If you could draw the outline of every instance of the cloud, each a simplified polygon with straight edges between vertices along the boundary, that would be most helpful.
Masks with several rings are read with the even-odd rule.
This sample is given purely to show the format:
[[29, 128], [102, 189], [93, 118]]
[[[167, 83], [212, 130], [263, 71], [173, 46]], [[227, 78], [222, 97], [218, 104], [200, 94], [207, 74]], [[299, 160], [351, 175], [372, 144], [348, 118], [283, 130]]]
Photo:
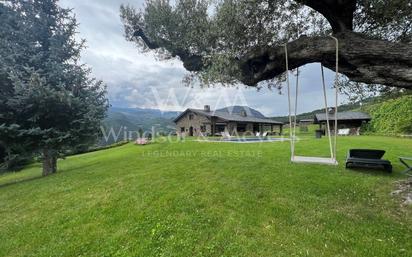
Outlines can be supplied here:
[[[120, 3], [133, 5], [137, 8], [143, 7], [143, 0], [101, 0], [95, 1], [73, 0], [61, 0], [61, 6], [72, 8], [80, 25], [78, 37], [86, 39], [88, 48], [83, 51], [82, 60], [92, 68], [94, 77], [102, 80], [107, 84], [110, 102], [113, 106], [124, 107], [132, 107], [155, 108], [165, 110], [182, 110], [186, 108], [202, 108], [203, 105], [208, 104], [215, 108], [220, 108], [229, 105], [247, 105], [260, 111], [268, 116], [286, 115], [288, 111], [287, 97], [285, 88], [280, 96], [277, 90], [262, 89], [258, 91], [254, 88], [239, 86], [239, 88], [227, 88], [221, 87], [203, 88], [197, 87], [191, 88], [185, 87], [182, 81], [186, 72], [179, 60], [159, 61], [150, 53], [139, 53], [136, 47], [131, 42], [127, 42], [123, 35], [123, 29], [119, 14]], [[320, 69], [318, 64], [310, 64], [301, 69], [300, 78], [300, 88], [298, 112], [304, 112], [323, 107], [323, 95], [320, 77]], [[333, 80], [333, 72], [327, 70], [325, 74], [328, 87], [327, 91], [329, 102], [333, 103], [334, 96], [331, 87]], [[295, 79], [291, 77], [292, 89], [295, 85]]]

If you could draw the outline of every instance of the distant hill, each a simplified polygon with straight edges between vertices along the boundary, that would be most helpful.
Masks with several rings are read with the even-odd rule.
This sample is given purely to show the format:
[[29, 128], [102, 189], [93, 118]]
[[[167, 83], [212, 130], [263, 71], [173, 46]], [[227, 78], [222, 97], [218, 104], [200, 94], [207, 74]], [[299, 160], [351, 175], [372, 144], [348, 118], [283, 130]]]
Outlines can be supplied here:
[[[323, 109], [318, 109], [313, 111], [299, 114], [297, 116], [297, 120], [308, 119], [313, 119], [315, 115], [316, 114], [320, 113], [324, 113], [326, 111]], [[338, 106], [338, 111], [345, 111], [360, 110], [358, 109], [362, 106], [358, 103], [349, 103], [351, 104], [346, 104]], [[272, 119], [287, 123], [289, 120], [288, 116], [278, 116], [276, 117], [271, 117], [271, 119]]]
[[[104, 120], [103, 125], [106, 130], [106, 136], [112, 129], [111, 135], [107, 141], [103, 138], [99, 145], [113, 144], [114, 142], [124, 140], [124, 132], [130, 132], [134, 135], [139, 131], [151, 131], [154, 126], [156, 131], [160, 131], [167, 133], [175, 130], [175, 125], [173, 119], [178, 116], [181, 112], [169, 111], [163, 111], [156, 109], [132, 108], [128, 108], [110, 107], [108, 113], [108, 117]], [[118, 136], [114, 137], [113, 132]]]

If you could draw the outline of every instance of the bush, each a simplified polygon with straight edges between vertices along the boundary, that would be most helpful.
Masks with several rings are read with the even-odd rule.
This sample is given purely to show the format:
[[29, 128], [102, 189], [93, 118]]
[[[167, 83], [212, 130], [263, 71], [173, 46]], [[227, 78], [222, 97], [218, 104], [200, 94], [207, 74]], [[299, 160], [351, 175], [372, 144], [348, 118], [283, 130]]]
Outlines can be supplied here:
[[0, 144], [0, 173], [2, 172], [13, 171], [18, 171], [22, 169], [26, 165], [32, 162], [33, 160], [33, 155], [30, 153], [26, 152], [23, 146], [21, 146], [15, 147], [11, 149], [7, 149], [4, 145]]
[[2, 164], [5, 160], [6, 156], [6, 152], [5, 148], [1, 145], [0, 146], [0, 164]]
[[399, 98], [388, 100], [384, 102], [376, 104], [371, 105], [366, 107], [366, 111], [371, 115], [372, 119], [370, 123], [364, 126], [364, 130], [368, 133], [378, 134], [383, 135], [393, 135], [412, 134], [412, 96], [408, 95]]
[[102, 146], [98, 146], [81, 148], [77, 148], [77, 149], [66, 152], [65, 156], [69, 156], [74, 155], [81, 154], [85, 153], [98, 151], [112, 148], [124, 145], [130, 142], [128, 141], [121, 141], [108, 145]]
[[0, 163], [0, 173], [4, 172], [13, 171], [18, 171], [22, 169], [28, 164], [32, 162], [33, 160], [32, 156], [27, 155], [23, 154], [12, 154], [8, 156], [6, 155], [5, 155]]

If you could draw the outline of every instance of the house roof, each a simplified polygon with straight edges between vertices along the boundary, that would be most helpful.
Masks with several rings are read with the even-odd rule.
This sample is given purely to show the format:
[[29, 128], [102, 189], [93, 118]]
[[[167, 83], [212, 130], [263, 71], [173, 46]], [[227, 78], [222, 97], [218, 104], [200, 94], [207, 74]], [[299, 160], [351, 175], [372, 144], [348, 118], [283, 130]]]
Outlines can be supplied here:
[[231, 106], [227, 107], [215, 110], [217, 112], [225, 112], [227, 113], [240, 115], [243, 111], [244, 112], [248, 115], [246, 116], [251, 116], [253, 117], [266, 119], [266, 118], [262, 113], [255, 109], [251, 108], [248, 106]]
[[226, 111], [209, 111], [209, 112], [202, 109], [193, 109], [189, 108], [174, 119], [174, 122], [176, 122], [186, 114], [186, 113], [191, 112], [199, 114], [208, 117], [216, 117], [223, 120], [228, 121], [244, 122], [259, 123], [272, 124], [279, 125], [283, 125], [283, 122], [276, 121], [268, 118], [263, 118], [251, 116], [242, 116], [238, 114], [234, 113], [230, 113]]
[[[371, 117], [369, 115], [369, 114], [362, 112], [338, 112], [337, 115], [337, 119], [338, 121], [353, 120], [363, 120], [367, 121], [371, 120]], [[315, 122], [322, 122], [326, 121], [326, 114], [324, 113], [318, 113], [320, 114], [315, 114]], [[333, 113], [329, 113], [328, 116], [329, 120], [334, 120], [335, 118], [335, 114]]]
[[300, 122], [314, 122], [314, 119], [302, 119], [300, 120], [298, 121]]

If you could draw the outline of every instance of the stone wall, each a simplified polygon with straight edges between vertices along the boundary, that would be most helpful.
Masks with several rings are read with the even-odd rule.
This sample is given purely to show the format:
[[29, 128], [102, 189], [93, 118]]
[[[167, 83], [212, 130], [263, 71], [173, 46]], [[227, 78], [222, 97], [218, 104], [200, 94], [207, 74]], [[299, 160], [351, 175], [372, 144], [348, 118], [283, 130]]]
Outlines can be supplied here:
[[[191, 112], [187, 112], [184, 116], [180, 118], [176, 124], [176, 133], [179, 135], [185, 136], [189, 136], [191, 126], [193, 129], [193, 136], [200, 136], [201, 134], [206, 135], [210, 135], [211, 133], [211, 122], [209, 118], [199, 114]], [[206, 126], [206, 130], [205, 132], [201, 132], [201, 126]], [[181, 131], [183, 127], [184, 131]], [[192, 119], [189, 118], [192, 116]]]

